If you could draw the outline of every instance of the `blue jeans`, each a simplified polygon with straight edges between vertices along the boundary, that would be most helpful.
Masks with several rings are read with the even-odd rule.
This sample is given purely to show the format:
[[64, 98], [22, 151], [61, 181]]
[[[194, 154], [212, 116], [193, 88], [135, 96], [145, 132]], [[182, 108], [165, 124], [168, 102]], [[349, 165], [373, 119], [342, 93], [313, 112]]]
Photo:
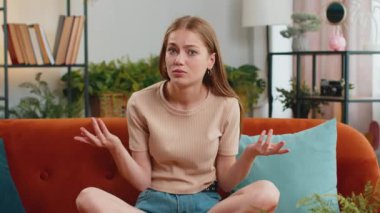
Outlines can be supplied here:
[[172, 194], [164, 192], [157, 191], [152, 189], [148, 189], [140, 193], [137, 200], [136, 207], [141, 210], [150, 213], [201, 213], [206, 212], [210, 209], [221, 200], [220, 195], [216, 192], [201, 192], [194, 194]]

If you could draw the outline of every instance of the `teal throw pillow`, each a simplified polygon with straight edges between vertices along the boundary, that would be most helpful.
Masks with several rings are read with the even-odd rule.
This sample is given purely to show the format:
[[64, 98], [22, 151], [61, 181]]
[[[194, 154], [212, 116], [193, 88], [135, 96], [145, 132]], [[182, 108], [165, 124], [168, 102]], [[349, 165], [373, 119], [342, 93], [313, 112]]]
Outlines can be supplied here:
[[16, 188], [10, 173], [9, 169], [5, 150], [3, 141], [0, 137], [0, 210], [1, 212], [5, 212], [20, 213], [25, 212], [24, 210], [20, 199]]
[[[316, 193], [321, 194], [337, 194], [337, 177], [336, 154], [336, 144], [337, 140], [336, 121], [333, 119], [312, 128], [292, 134], [273, 135], [272, 142], [286, 141], [285, 147], [290, 149], [289, 153], [281, 155], [261, 156], [256, 158], [249, 174], [235, 189], [235, 191], [257, 180], [270, 180], [277, 186], [280, 192], [280, 200], [276, 212], [282, 213], [286, 213], [290, 212], [295, 213], [306, 212], [309, 207], [303, 206], [297, 208], [296, 205], [299, 200], [303, 198], [308, 197]], [[239, 157], [247, 145], [258, 141], [259, 136], [252, 136], [242, 135], [240, 140]], [[327, 201], [339, 212], [336, 198], [333, 196]]]

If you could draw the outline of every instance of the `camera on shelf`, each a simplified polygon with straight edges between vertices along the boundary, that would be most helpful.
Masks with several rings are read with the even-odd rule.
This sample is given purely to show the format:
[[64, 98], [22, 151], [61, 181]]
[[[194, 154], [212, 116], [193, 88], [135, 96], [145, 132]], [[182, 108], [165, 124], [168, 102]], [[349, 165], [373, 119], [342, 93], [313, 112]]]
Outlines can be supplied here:
[[342, 83], [341, 81], [329, 80], [325, 79], [321, 79], [320, 86], [320, 92], [322, 96], [342, 96], [342, 89], [343, 91]]

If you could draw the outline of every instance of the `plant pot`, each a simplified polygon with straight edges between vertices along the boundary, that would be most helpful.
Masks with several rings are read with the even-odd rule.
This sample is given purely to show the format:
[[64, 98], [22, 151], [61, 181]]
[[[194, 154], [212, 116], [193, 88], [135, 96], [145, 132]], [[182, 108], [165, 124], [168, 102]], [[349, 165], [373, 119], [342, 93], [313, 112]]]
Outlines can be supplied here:
[[308, 115], [310, 111], [310, 109], [306, 104], [302, 104], [301, 102], [300, 107], [300, 109], [299, 116], [297, 117], [297, 107], [296, 105], [292, 106], [292, 109], [293, 117], [296, 118], [308, 118]]
[[91, 96], [90, 99], [91, 112], [91, 116], [96, 117], [124, 117], [125, 115], [127, 102], [129, 97], [125, 94], [121, 93], [105, 93], [98, 96]]
[[308, 41], [305, 35], [306, 34], [300, 34], [292, 38], [292, 50], [295, 51], [305, 51], [309, 50], [309, 46]]

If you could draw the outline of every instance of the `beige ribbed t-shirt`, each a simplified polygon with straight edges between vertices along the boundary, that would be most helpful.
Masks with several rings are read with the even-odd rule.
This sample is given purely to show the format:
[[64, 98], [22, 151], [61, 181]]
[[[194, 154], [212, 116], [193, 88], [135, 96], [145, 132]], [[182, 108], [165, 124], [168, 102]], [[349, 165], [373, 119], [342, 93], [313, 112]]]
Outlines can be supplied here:
[[148, 151], [151, 157], [152, 173], [152, 182], [150, 188], [165, 192], [179, 194], [190, 194], [199, 192], [216, 180], [215, 161], [217, 155], [237, 155], [238, 148], [240, 128], [239, 124], [240, 120], [240, 111], [237, 98], [215, 96], [210, 92], [205, 100], [198, 106], [190, 110], [182, 110], [176, 109], [168, 103], [163, 94], [163, 86], [165, 82], [160, 82], [135, 93], [129, 98], [127, 109], [129, 140], [129, 146], [132, 151]]

